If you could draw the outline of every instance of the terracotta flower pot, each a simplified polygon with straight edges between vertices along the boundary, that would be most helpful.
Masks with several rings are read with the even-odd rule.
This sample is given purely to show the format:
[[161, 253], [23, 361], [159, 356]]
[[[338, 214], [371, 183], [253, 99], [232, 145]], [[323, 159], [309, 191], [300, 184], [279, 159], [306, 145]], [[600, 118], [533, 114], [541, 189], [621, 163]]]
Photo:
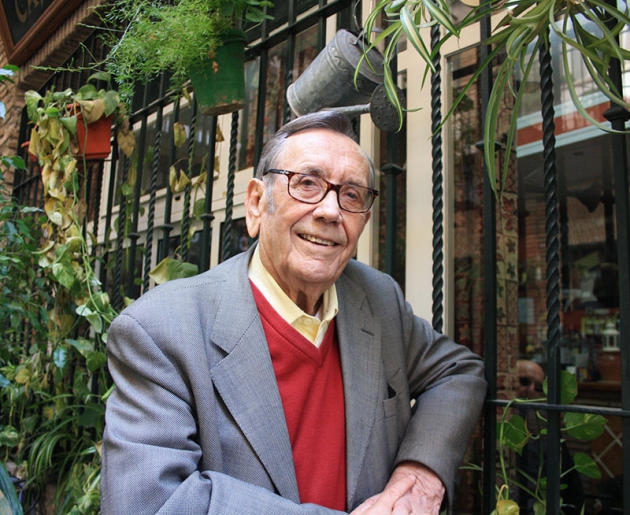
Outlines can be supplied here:
[[35, 154], [31, 153], [29, 149], [30, 145], [30, 140], [27, 141], [21, 144], [21, 148], [23, 148], [27, 149], [28, 155], [30, 160], [34, 163], [38, 163], [38, 158]]
[[110, 155], [111, 151], [111, 133], [113, 114], [108, 117], [103, 116], [96, 121], [87, 125], [87, 138], [86, 135], [86, 126], [81, 113], [77, 113], [77, 139], [78, 147], [77, 156], [90, 160], [104, 159]]

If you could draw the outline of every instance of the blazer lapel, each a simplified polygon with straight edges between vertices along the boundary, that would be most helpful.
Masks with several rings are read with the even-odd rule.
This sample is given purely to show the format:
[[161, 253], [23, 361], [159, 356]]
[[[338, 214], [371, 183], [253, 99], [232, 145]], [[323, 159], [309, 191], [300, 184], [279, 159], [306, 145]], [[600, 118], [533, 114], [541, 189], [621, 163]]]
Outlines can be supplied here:
[[342, 274], [336, 284], [339, 298], [339, 312], [337, 316], [337, 326], [343, 374], [346, 417], [347, 493], [348, 506], [352, 507], [359, 478], [374, 424], [378, 406], [381, 369], [380, 326], [374, 323], [364, 291]]
[[211, 371], [213, 381], [222, 399], [269, 474], [280, 495], [299, 503], [299, 495], [290, 441], [282, 404], [266, 340], [247, 276], [247, 267], [250, 252], [236, 262], [225, 284], [220, 306], [210, 340], [228, 353]]

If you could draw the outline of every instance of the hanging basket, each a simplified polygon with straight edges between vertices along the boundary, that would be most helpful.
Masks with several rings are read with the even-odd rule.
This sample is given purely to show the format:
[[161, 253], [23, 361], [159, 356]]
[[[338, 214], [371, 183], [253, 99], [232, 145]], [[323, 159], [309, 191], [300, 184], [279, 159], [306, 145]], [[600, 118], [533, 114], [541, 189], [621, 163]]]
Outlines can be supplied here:
[[235, 31], [226, 35], [223, 40], [223, 44], [215, 50], [214, 55], [188, 70], [188, 75], [192, 83], [199, 108], [204, 115], [213, 116], [230, 113], [243, 108], [245, 103], [244, 66], [244, 52], [246, 40], [243, 32]]
[[78, 149], [76, 155], [87, 160], [95, 160], [104, 159], [110, 155], [111, 151], [111, 134], [113, 115], [107, 117], [103, 116], [96, 121], [87, 125], [87, 138], [86, 135], [86, 125], [80, 112], [77, 115], [77, 139]]

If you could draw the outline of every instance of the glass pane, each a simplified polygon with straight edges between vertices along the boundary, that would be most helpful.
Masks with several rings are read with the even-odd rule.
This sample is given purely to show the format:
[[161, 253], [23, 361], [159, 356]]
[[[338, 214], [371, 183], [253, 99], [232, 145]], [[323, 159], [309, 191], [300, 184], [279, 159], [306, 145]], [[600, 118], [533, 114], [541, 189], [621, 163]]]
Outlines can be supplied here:
[[[497, 152], [499, 170], [507, 160], [509, 165], [502, 192], [497, 198], [496, 252], [497, 274], [497, 385], [499, 398], [545, 399], [541, 386], [547, 373], [547, 248], [554, 218], [558, 220], [559, 294], [561, 330], [561, 368], [575, 377], [579, 405], [620, 407], [620, 371], [618, 341], [619, 294], [612, 144], [610, 135], [590, 125], [576, 111], [570, 99], [562, 69], [554, 68], [557, 205], [551, 216], [546, 205], [538, 63], [534, 66], [518, 116], [517, 149], [507, 156], [504, 147]], [[483, 245], [483, 155], [475, 146], [482, 138], [479, 90], [473, 86], [453, 118], [454, 209], [455, 339], [482, 353], [484, 337], [484, 300], [483, 261], [487, 251]], [[619, 506], [620, 448], [611, 453], [603, 450], [619, 444], [614, 420], [609, 421], [601, 437], [592, 441], [563, 434], [561, 465], [564, 486], [560, 494], [565, 503], [578, 506], [562, 508], [564, 513], [578, 513], [584, 501], [586, 514], [598, 512], [601, 506]], [[546, 456], [538, 448], [544, 440], [545, 414], [519, 407], [507, 412], [507, 418], [522, 417], [532, 435], [520, 454], [503, 449], [509, 478], [516, 478], [524, 471], [534, 475], [545, 470]], [[580, 60], [573, 58], [571, 71], [591, 112], [600, 116], [610, 105], [584, 73]], [[451, 61], [454, 96], [460, 92], [480, 62], [475, 48], [458, 54]], [[568, 472], [579, 451], [597, 461], [601, 479]], [[509, 495], [521, 505], [521, 513], [530, 513], [536, 497], [512, 484]], [[498, 134], [506, 131], [508, 119], [515, 114], [508, 94], [501, 109]], [[467, 509], [480, 503], [473, 490], [459, 499]], [[478, 444], [472, 443], [470, 456], [479, 456]], [[471, 477], [462, 482], [475, 484], [480, 478]], [[515, 76], [516, 88], [522, 79]]]

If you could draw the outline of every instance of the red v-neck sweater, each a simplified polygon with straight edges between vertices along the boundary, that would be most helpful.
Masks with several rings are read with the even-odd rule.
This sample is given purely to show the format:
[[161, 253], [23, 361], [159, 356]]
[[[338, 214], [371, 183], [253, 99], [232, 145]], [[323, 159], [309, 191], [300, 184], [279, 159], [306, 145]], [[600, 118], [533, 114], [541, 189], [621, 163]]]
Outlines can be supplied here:
[[319, 349], [281, 317], [252, 283], [252, 288], [267, 340], [282, 402], [290, 438], [301, 503], [312, 503], [341, 511], [346, 511], [346, 469], [345, 410], [340, 356], [333, 319]]

